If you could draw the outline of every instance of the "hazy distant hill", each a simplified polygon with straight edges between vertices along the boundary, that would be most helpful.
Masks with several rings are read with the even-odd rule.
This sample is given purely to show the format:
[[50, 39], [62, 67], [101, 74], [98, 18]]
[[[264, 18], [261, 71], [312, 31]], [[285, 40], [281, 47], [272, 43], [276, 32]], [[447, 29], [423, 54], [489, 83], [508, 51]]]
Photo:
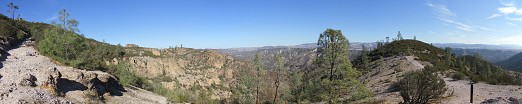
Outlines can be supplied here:
[[502, 61], [496, 64], [498, 65], [509, 70], [515, 71], [522, 72], [522, 52], [520, 53], [519, 53], [513, 56], [506, 60]]
[[514, 49], [518, 49], [518, 50], [522, 49], [522, 47], [521, 45], [503, 44], [499, 45], [485, 44], [472, 44], [454, 43], [432, 43], [434, 46], [439, 47], [449, 47], [454, 48], [471, 49], [510, 49], [508, 50]]
[[[516, 45], [499, 45], [477, 44], [450, 43], [433, 43], [434, 46], [442, 48], [443, 47], [449, 47], [453, 48], [453, 53], [458, 56], [468, 55], [472, 55], [476, 53], [481, 54], [482, 58], [493, 63], [497, 63], [501, 61], [505, 60], [518, 53], [522, 51], [522, 46]], [[285, 46], [275, 46], [253, 47], [234, 48], [222, 49], [217, 49], [222, 53], [226, 54], [231, 55], [240, 59], [244, 59], [251, 60], [255, 54], [255, 53], [259, 52], [263, 53], [262, 51], [273, 51], [271, 52], [264, 52], [267, 53], [271, 53], [278, 52], [281, 50], [285, 50], [285, 52], [292, 53], [293, 51], [310, 51], [317, 47], [316, 43], [305, 43], [305, 44]], [[356, 57], [362, 48], [363, 45], [370, 49], [375, 49], [378, 45], [374, 42], [350, 42], [350, 50], [352, 50], [351, 59], [352, 61]], [[295, 53], [299, 53], [301, 52], [293, 52]], [[302, 56], [307, 56], [306, 54]], [[299, 48], [298, 50], [294, 49]]]
[[[315, 57], [315, 48], [317, 47], [316, 43], [306, 43], [306, 44], [286, 46], [274, 46], [254, 47], [238, 48], [220, 49], [216, 49], [221, 53], [229, 55], [241, 60], [245, 61], [250, 62], [254, 59], [256, 53], [260, 53], [264, 60], [264, 62], [268, 69], [269, 69], [275, 66], [274, 62], [274, 58], [277, 53], [281, 53], [287, 63], [285, 65], [288, 69], [292, 70], [296, 70], [303, 69], [310, 65]], [[374, 43], [365, 43], [355, 42], [350, 44], [350, 60], [352, 60], [359, 55], [361, 48], [363, 44], [370, 47], [375, 47]]]
[[484, 59], [493, 63], [497, 63], [501, 61], [503, 61], [511, 57], [520, 52], [522, 52], [522, 50], [511, 50], [503, 49], [505, 50], [499, 49], [465, 49], [455, 48], [454, 50], [453, 48], [453, 53], [458, 56], [471, 55], [475, 55], [473, 54], [477, 53]]

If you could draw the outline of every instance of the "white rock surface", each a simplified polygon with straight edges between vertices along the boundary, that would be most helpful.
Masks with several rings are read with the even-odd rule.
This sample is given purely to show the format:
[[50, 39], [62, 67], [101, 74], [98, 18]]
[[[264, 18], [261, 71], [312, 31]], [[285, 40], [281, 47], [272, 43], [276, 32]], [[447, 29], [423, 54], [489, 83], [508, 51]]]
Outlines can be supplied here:
[[56, 64], [46, 57], [39, 54], [38, 51], [29, 45], [22, 45], [20, 47], [10, 50], [2, 55], [0, 67], [0, 102], [9, 104], [14, 103], [131, 103], [133, 104], [137, 103], [141, 104], [148, 103], [167, 103], [166, 98], [138, 88], [125, 88], [120, 85], [114, 76], [104, 72], [98, 71], [86, 71]]

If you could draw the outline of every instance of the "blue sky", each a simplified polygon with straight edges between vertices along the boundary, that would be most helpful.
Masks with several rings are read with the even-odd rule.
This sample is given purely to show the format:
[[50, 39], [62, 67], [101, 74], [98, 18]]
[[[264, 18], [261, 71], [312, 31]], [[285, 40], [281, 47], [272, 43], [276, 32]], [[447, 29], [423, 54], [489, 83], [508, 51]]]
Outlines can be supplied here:
[[[87, 37], [114, 44], [123, 44], [132, 43], [142, 46], [149, 47], [164, 48], [181, 44], [186, 47], [201, 48], [218, 48], [247, 47], [275, 45], [293, 45], [316, 42], [319, 34], [328, 28], [340, 29], [351, 42], [372, 42], [383, 39], [387, 36], [394, 37], [399, 30], [406, 39], [415, 36], [420, 40], [431, 43], [468, 43], [491, 44], [515, 44], [522, 45], [522, 0], [393, 0], [259, 0], [157, 0], [43, 0], [10, 0], [21, 7], [18, 11], [22, 18], [31, 21], [50, 22], [55, 21], [60, 9], [67, 9], [71, 17], [80, 21], [80, 32]], [[1, 13], [6, 14], [7, 6], [0, 6]], [[1, 0], [0, 5], [7, 5], [9, 0]]]

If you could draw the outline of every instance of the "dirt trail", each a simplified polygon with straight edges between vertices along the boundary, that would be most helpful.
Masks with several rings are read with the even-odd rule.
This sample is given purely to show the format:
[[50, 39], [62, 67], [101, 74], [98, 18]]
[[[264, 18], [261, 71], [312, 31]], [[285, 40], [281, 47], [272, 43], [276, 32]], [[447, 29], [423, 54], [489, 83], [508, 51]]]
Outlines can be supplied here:
[[[359, 79], [364, 81], [367, 86], [376, 94], [375, 98], [379, 100], [383, 100], [387, 104], [396, 104], [402, 101], [398, 88], [391, 86], [398, 81], [403, 74], [412, 71], [416, 71], [420, 70], [426, 66], [431, 65], [426, 62], [414, 60], [416, 58], [412, 56], [398, 56], [396, 57], [390, 57], [382, 59], [372, 62], [370, 66], [373, 70], [363, 76]], [[506, 85], [493, 85], [482, 83], [475, 83], [474, 86], [474, 104], [478, 104], [484, 102], [488, 104], [508, 104], [513, 102], [522, 101], [522, 86]], [[468, 80], [454, 80], [439, 74], [439, 77], [443, 78], [447, 86], [448, 90], [445, 94], [442, 99], [437, 100], [431, 103], [450, 104], [470, 104], [470, 85]]]
[[[31, 46], [26, 46], [32, 43], [31, 41], [26, 41], [21, 46], [10, 50], [6, 53], [2, 54], [3, 59], [0, 70], [0, 102], [5, 103], [86, 103], [88, 102], [95, 103], [167, 103], [166, 98], [138, 88], [132, 88], [122, 87], [112, 75], [98, 71], [87, 71], [65, 66], [61, 66], [54, 63], [48, 58], [39, 54], [40, 53]], [[102, 97], [106, 100], [92, 100], [92, 92], [96, 93], [93, 95]], [[119, 88], [122, 90], [113, 90]]]
[[[473, 99], [474, 103], [480, 103], [487, 100], [494, 99], [498, 99], [500, 100], [496, 103], [510, 103], [509, 99], [511, 98], [520, 99], [522, 102], [522, 86], [508, 85], [493, 85], [482, 83], [475, 83], [474, 86]], [[450, 78], [444, 78], [446, 84], [448, 89], [447, 93], [453, 93], [453, 95], [451, 95], [447, 98], [440, 101], [444, 104], [469, 104], [470, 102], [470, 81], [464, 80], [460, 80], [456, 81]]]

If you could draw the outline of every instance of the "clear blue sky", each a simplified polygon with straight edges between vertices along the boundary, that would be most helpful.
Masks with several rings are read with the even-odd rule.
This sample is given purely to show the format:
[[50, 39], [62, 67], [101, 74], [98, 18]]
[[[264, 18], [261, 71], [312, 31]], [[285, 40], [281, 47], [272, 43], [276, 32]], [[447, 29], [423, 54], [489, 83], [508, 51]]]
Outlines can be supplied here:
[[395, 36], [399, 30], [405, 38], [411, 38], [415, 35], [420, 40], [427, 42], [448, 43], [516, 44], [522, 45], [522, 0], [424, 0], [295, 0], [193, 0], [44, 0], [1, 0], [0, 13], [6, 14], [7, 2], [12, 1], [21, 8], [17, 11], [23, 18], [30, 21], [50, 22], [55, 21], [59, 10], [63, 8], [68, 10], [72, 18], [80, 20], [80, 32], [89, 38], [114, 44], [122, 44], [133, 43], [141, 46], [163, 48], [180, 44], [186, 47], [201, 48], [221, 48], [278, 45], [292, 45], [316, 42], [317, 36], [327, 28], [340, 29], [351, 42], [372, 42], [382, 39], [387, 36]]

